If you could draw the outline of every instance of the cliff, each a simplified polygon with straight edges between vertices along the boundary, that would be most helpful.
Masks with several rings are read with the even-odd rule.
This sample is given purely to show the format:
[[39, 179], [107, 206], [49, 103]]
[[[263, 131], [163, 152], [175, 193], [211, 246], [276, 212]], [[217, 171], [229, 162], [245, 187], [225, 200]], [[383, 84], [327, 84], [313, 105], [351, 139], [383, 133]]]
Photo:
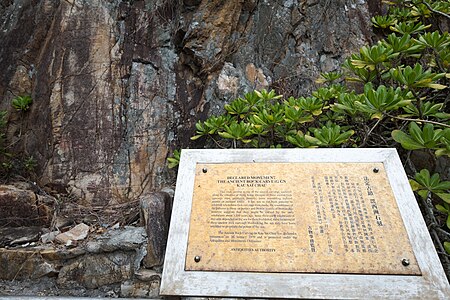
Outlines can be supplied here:
[[17, 95], [31, 95], [34, 102], [24, 119], [19, 118], [11, 111], [8, 129], [8, 141], [16, 140], [15, 149], [33, 156], [38, 162], [37, 174], [39, 185], [70, 192], [91, 204], [119, 203], [135, 199], [141, 194], [170, 185], [172, 179], [166, 168], [166, 158], [174, 148], [192, 146], [188, 138], [193, 134], [196, 121], [221, 110], [226, 102], [252, 89], [273, 88], [286, 95], [304, 95], [314, 87], [314, 81], [320, 73], [335, 70], [346, 57], [372, 38], [370, 18], [379, 8], [376, 1], [352, 0], [327, 1], [307, 0], [292, 1], [194, 0], [108, 0], [95, 1], [73, 0], [6, 0], [0, 6], [0, 109], [10, 109], [11, 100]]

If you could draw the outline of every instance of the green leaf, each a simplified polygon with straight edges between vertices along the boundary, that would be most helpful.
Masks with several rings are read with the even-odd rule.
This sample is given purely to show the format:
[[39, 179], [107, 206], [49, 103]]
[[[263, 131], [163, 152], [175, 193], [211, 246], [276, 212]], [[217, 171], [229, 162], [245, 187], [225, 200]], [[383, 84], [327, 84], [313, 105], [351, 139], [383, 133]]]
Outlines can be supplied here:
[[173, 157], [169, 157], [167, 160], [168, 162], [168, 166], [169, 168], [173, 168], [179, 165], [181, 153], [181, 150], [175, 150], [173, 154]]
[[445, 207], [439, 204], [438, 204], [435, 206], [437, 210], [443, 213], [444, 213], [448, 214], [449, 212]]
[[422, 169], [420, 172], [415, 174], [415, 178], [417, 182], [427, 188], [431, 187], [430, 186], [430, 174], [428, 170], [426, 169]]
[[422, 137], [422, 132], [421, 130], [415, 122], [411, 122], [409, 126], [409, 131], [411, 135], [414, 139], [414, 140], [418, 142], [422, 145], [424, 144], [424, 140]]
[[218, 133], [219, 135], [220, 136], [227, 139], [234, 139], [234, 137], [230, 134], [226, 132], [220, 132]]
[[437, 196], [447, 203], [449, 203], [450, 205], [450, 193], [435, 193]]
[[450, 151], [449, 151], [446, 149], [437, 149], [435, 152], [436, 157], [444, 156], [445, 155], [450, 157]]
[[383, 115], [382, 113], [378, 112], [379, 113], [375, 113], [371, 115], [371, 119], [382, 119]]
[[200, 138], [201, 137], [203, 136], [201, 135], [196, 135], [194, 136], [193, 136], [189, 139], [194, 140], [196, 140]]
[[418, 183], [417, 181], [410, 179], [409, 182], [411, 187], [413, 191], [416, 191], [420, 189], [423, 189], [423, 186]]
[[418, 191], [419, 196], [423, 199], [425, 200], [427, 198], [429, 191], [425, 189], [423, 190]]
[[425, 86], [435, 89], [441, 90], [447, 88], [447, 86], [440, 84], [432, 83], [430, 83]]
[[440, 190], [450, 190], [450, 181], [443, 181], [441, 182], [440, 182], [435, 185], [435, 189]]
[[169, 158], [167, 159], [169, 164], [168, 165], [169, 168], [173, 168], [179, 165], [179, 160], [178, 160], [174, 158]]
[[[450, 254], [450, 242], [444, 242], [443, 246], [444, 246], [445, 251], [449, 254]], [[447, 225], [450, 229], [450, 225], [449, 227], [447, 223]]]
[[446, 223], [447, 226], [450, 230], [450, 213], [447, 218]]
[[402, 147], [406, 149], [407, 150], [415, 150], [425, 148], [424, 146], [414, 140], [409, 136], [400, 130], [393, 130], [391, 134], [394, 140], [402, 145]]

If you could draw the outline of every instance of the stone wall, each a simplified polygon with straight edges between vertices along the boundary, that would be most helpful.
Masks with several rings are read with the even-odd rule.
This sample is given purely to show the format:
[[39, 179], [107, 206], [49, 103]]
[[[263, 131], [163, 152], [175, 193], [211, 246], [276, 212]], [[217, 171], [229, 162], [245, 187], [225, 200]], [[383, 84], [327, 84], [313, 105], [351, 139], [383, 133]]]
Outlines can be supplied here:
[[306, 94], [313, 89], [318, 73], [335, 70], [346, 56], [371, 39], [370, 16], [379, 9], [378, 1], [350, 0], [328, 1], [306, 0], [293, 1], [191, 0], [109, 0], [90, 1], [78, 0], [7, 0], [0, 3], [0, 66], [0, 109], [10, 109], [10, 102], [17, 95], [30, 94], [34, 101], [31, 111], [22, 118], [11, 112], [7, 140], [16, 141], [15, 150], [35, 157], [38, 162], [38, 184], [60, 191], [68, 191], [84, 199], [86, 204], [120, 203], [135, 199], [144, 193], [172, 184], [173, 180], [166, 170], [166, 158], [174, 148], [192, 146], [188, 138], [194, 133], [194, 123], [210, 114], [220, 112], [226, 102], [252, 89], [273, 88], [286, 95]]
[[[89, 225], [82, 223], [78, 224], [72, 223], [58, 224], [29, 227], [12, 227], [0, 226], [0, 296], [44, 296], [135, 297], [158, 298], [162, 269], [171, 213], [172, 199], [168, 194], [160, 192], [142, 195], [139, 200], [140, 220], [133, 226], [122, 226], [118, 223], [114, 224], [104, 224], [94, 223]], [[30, 196], [24, 197], [25, 190], [0, 185], [1, 194], [10, 193], [26, 200]], [[12, 216], [18, 212], [11, 210]]]

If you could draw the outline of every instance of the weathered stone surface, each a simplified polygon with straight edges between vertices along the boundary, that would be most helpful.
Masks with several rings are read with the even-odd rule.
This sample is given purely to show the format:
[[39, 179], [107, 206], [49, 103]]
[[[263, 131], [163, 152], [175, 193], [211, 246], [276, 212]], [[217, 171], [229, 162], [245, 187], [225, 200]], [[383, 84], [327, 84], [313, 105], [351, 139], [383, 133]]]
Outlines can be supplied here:
[[58, 229], [61, 229], [68, 226], [73, 224], [74, 222], [74, 220], [70, 217], [69, 216], [57, 215], [54, 221], [54, 227]]
[[[61, 292], [55, 295], [93, 295], [96, 293], [86, 291], [85, 289], [95, 289], [109, 297], [118, 296], [121, 283], [128, 281], [124, 286], [130, 295], [142, 295], [146, 297], [157, 297], [159, 291], [160, 273], [154, 270], [139, 269], [145, 252], [146, 240], [146, 233], [144, 227], [136, 227], [126, 226], [125, 228], [110, 230], [102, 235], [90, 237], [96, 241], [95, 253], [90, 253], [89, 243], [84, 248], [83, 244], [71, 249], [63, 246], [49, 245], [20, 249], [0, 249], [0, 280], [13, 280], [44, 279], [54, 278]], [[3, 286], [13, 286], [7, 282], [0, 282], [0, 294], [4, 293]], [[39, 295], [50, 296], [36, 286], [35, 291], [39, 290]], [[0, 237], [4, 232], [6, 236], [6, 230], [0, 230]], [[49, 292], [54, 295], [54, 289]], [[38, 296], [36, 292], [30, 295]], [[21, 228], [12, 228], [17, 231]], [[111, 293], [105, 294], [110, 289]]]
[[122, 229], [117, 229], [111, 230], [96, 239], [96, 240], [87, 242], [85, 247], [87, 251], [92, 253], [109, 252], [120, 250], [125, 251], [134, 250], [140, 248], [146, 241], [147, 234], [144, 227], [134, 227], [128, 226]]
[[143, 282], [138, 280], [132, 281], [131, 280], [123, 282], [121, 285], [120, 296], [123, 297], [142, 297], [147, 298], [160, 299], [159, 295], [160, 279], [156, 278], [154, 280], [150, 281]]
[[77, 241], [82, 240], [86, 238], [89, 232], [89, 226], [83, 223], [77, 225], [68, 231], [57, 235], [55, 239], [56, 239], [59, 243], [66, 244], [70, 241]]
[[41, 227], [8, 227], [4, 228], [0, 228], [0, 248], [8, 245], [12, 245], [25, 244], [23, 243], [38, 241], [40, 234], [42, 230]]
[[154, 270], [144, 269], [139, 269], [135, 274], [136, 278], [140, 280], [141, 281], [153, 281], [160, 280], [161, 276], [162, 275], [158, 272]]
[[[68, 191], [85, 199], [85, 203], [100, 204], [124, 202], [159, 188], [171, 182], [164, 168], [166, 157], [172, 148], [189, 146], [196, 120], [221, 111], [224, 104], [240, 94], [255, 88], [276, 88], [282, 95], [303, 95], [313, 89], [318, 73], [335, 70], [346, 56], [371, 39], [370, 12], [379, 10], [379, 1], [279, 1], [203, 0], [175, 1], [171, 0], [97, 1], [11, 0], [0, 6], [0, 64], [3, 68], [0, 77], [0, 109], [10, 109], [10, 102], [15, 95], [30, 94], [35, 100], [24, 120], [15, 115], [8, 129], [8, 140], [17, 142], [16, 147], [34, 155], [38, 162], [39, 183], [58, 191]], [[22, 127], [22, 139], [17, 138]]]
[[7, 226], [9, 227], [49, 225], [52, 217], [52, 212], [51, 208], [38, 199], [34, 192], [27, 190], [23, 190], [10, 185], [0, 185], [0, 227]]
[[86, 253], [86, 251], [79, 247], [78, 248], [68, 249], [61, 249], [51, 248], [40, 250], [40, 255], [45, 259], [49, 261], [67, 261], [67, 260], [75, 258], [82, 255]]
[[66, 287], [80, 285], [90, 289], [97, 288], [101, 286], [121, 282], [131, 278], [134, 258], [134, 252], [112, 252], [114, 253], [85, 255], [81, 257], [76, 258], [71, 264], [63, 266], [60, 271], [57, 282], [59, 286]]
[[52, 273], [56, 273], [56, 267], [50, 263], [46, 262], [41, 256], [37, 250], [31, 249], [22, 250], [20, 249], [15, 249], [9, 250], [0, 248], [0, 280], [7, 280], [32, 279], [48, 275]]
[[145, 229], [146, 229], [148, 238], [147, 251], [147, 255], [144, 257], [143, 264], [146, 268], [150, 268], [163, 264], [164, 253], [167, 242], [168, 231], [170, 222], [170, 218], [172, 206], [172, 198], [166, 193], [160, 192], [158, 193], [153, 193], [145, 195], [140, 198], [141, 210], [141, 220], [143, 220]]
[[0, 280], [0, 295], [10, 300], [39, 299], [47, 300], [54, 299], [64, 300], [87, 299], [94, 299], [117, 298], [120, 291], [120, 284], [116, 284], [95, 289], [88, 289], [77, 286], [62, 288], [57, 286], [55, 277], [43, 277], [38, 279], [28, 279], [17, 281], [4, 281]]
[[45, 244], [45, 243], [49, 243], [54, 241], [56, 237], [56, 236], [60, 234], [60, 231], [53, 231], [41, 235], [41, 242]]

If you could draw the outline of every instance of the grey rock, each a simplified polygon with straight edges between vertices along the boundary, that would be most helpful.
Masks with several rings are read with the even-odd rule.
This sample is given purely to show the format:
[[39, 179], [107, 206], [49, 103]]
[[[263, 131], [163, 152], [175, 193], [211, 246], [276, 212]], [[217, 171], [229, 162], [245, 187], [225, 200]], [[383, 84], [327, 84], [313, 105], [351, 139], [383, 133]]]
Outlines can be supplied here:
[[41, 236], [41, 242], [45, 244], [48, 243], [53, 242], [55, 240], [56, 236], [60, 234], [60, 233], [59, 229], [58, 231], [54, 231], [46, 233], [42, 235]]
[[31, 277], [33, 279], [40, 278], [46, 276], [56, 276], [58, 273], [59, 272], [56, 266], [51, 263], [47, 262], [48, 261], [43, 261], [41, 264], [37, 265]]
[[28, 182], [20, 181], [15, 181], [17, 182], [12, 182], [11, 185], [12, 185], [18, 189], [23, 190], [31, 190], [35, 187], [34, 186], [32, 183]]
[[145, 195], [140, 198], [141, 210], [141, 218], [144, 222], [144, 226], [148, 235], [147, 254], [143, 260], [143, 264], [146, 268], [150, 268], [161, 265], [163, 263], [165, 247], [166, 247], [172, 206], [172, 199], [168, 194], [160, 192], [158, 193], [153, 193]]
[[37, 233], [33, 235], [24, 236], [14, 240], [10, 242], [10, 244], [11, 246], [25, 244], [29, 244], [32, 242], [38, 241], [39, 240], [40, 232]]
[[441, 174], [441, 179], [444, 180], [449, 181], [450, 179], [450, 157], [446, 156], [442, 156], [438, 158], [436, 164], [436, 170], [434, 170], [440, 174]]
[[160, 280], [161, 278], [161, 273], [158, 272], [154, 270], [144, 269], [140, 269], [136, 272], [135, 273], [135, 277], [141, 281], [151, 281]]
[[112, 251], [117, 249], [124, 250], [129, 250], [136, 249], [146, 241], [147, 235], [144, 227], [133, 227], [129, 226], [131, 227], [126, 227], [122, 230], [114, 230], [114, 233], [110, 239], [105, 243], [103, 247], [104, 251]]
[[161, 189], [161, 192], [167, 193], [171, 198], [173, 198], [175, 193], [175, 192], [174, 188], [170, 187], [165, 187]]
[[146, 242], [147, 236], [145, 228], [141, 227], [134, 227], [128, 226], [122, 229], [114, 229], [109, 231], [100, 237], [96, 240], [87, 242], [85, 247], [87, 251], [93, 253], [106, 252], [110, 252], [118, 250], [123, 250], [125, 251], [137, 249]]
[[74, 221], [71, 217], [67, 216], [57, 215], [55, 219], [53, 221], [54, 225], [57, 229], [61, 229], [68, 226], [72, 225], [74, 222]]
[[98, 253], [102, 252], [101, 248], [102, 246], [102, 242], [100, 241], [88, 241], [84, 247], [87, 252], [92, 253]]
[[136, 255], [134, 263], [135, 268], [134, 269], [135, 274], [139, 269], [142, 264], [143, 261], [147, 254], [147, 243], [146, 243], [142, 245], [137, 249], [136, 250]]
[[72, 240], [69, 239], [64, 245], [67, 249], [73, 249], [73, 248], [77, 247], [78, 243], [76, 241]]
[[126, 281], [121, 284], [120, 297], [140, 297], [151, 298], [155, 299], [156, 298], [160, 298], [159, 295], [160, 279], [155, 279], [155, 280], [143, 282], [137, 280], [135, 281]]
[[98, 299], [117, 298], [120, 291], [120, 284], [116, 284], [95, 289], [87, 289], [82, 287], [76, 286], [64, 288], [60, 287], [56, 284], [56, 278], [44, 276], [36, 279], [26, 279], [11, 281], [0, 281], [1, 295], [2, 299], [15, 300], [39, 299], [44, 300], [50, 300], [54, 299], [63, 300]]
[[42, 230], [41, 227], [35, 227], [10, 227], [0, 228], [0, 247], [4, 247], [10, 245], [10, 246], [24, 244], [31, 242], [38, 241], [40, 234]]
[[57, 282], [61, 287], [82, 286], [90, 289], [97, 288], [102, 286], [121, 282], [131, 278], [134, 258], [134, 252], [112, 252], [114, 253], [96, 254], [89, 254], [77, 258], [71, 263], [62, 267], [59, 273]]

